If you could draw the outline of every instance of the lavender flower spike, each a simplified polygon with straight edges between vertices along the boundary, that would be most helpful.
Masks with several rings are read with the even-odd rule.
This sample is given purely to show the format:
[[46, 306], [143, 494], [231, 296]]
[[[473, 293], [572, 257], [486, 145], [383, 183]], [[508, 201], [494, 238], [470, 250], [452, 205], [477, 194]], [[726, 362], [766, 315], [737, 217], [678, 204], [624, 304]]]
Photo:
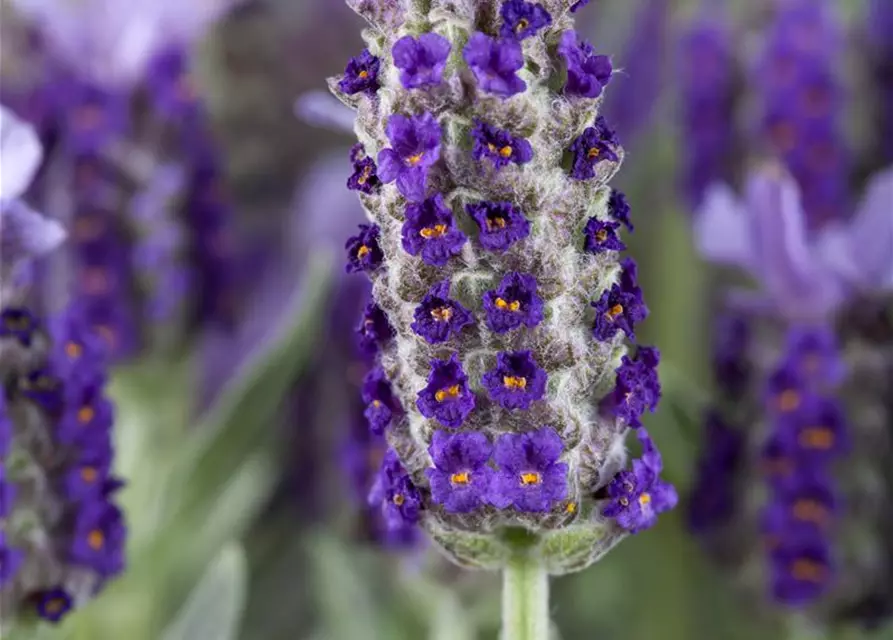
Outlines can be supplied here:
[[[381, 185], [360, 195], [371, 224], [347, 243], [348, 269], [370, 279], [375, 303], [394, 331], [376, 344], [376, 367], [364, 390], [371, 427], [384, 433], [404, 472], [402, 496], [419, 494], [418, 523], [439, 548], [459, 565], [506, 571], [506, 601], [519, 597], [520, 574], [546, 585], [546, 577], [585, 569], [629, 533], [653, 526], [657, 514], [675, 504], [672, 488], [660, 482], [658, 458], [651, 442], [640, 484], [639, 514], [614, 511], [608, 488], [626, 465], [624, 438], [650, 418], [660, 399], [659, 351], [639, 345], [634, 358], [625, 355], [647, 310], [631, 259], [623, 259], [623, 233], [633, 228], [627, 199], [607, 184], [625, 156], [618, 139], [598, 110], [611, 73], [610, 62], [576, 38], [570, 0], [457, 2], [390, 2], [405, 9], [386, 18], [369, 3], [354, 3], [378, 28], [367, 32], [369, 50], [379, 57], [379, 90], [375, 98], [347, 96], [334, 80], [328, 86], [342, 102], [356, 109], [356, 132], [367, 154], [375, 159]], [[547, 638], [545, 593], [539, 590], [535, 601], [507, 609], [506, 637]], [[448, 41], [450, 52], [442, 69], [421, 44]], [[380, 490], [372, 497], [393, 512]], [[407, 21], [397, 27], [395, 14]]]

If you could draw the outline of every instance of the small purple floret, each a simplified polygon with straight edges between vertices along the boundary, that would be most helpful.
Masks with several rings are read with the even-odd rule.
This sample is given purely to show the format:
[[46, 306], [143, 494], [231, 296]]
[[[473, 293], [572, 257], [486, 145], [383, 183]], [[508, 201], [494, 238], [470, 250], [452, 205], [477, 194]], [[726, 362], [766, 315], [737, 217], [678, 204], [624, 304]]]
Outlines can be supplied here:
[[507, 410], [528, 409], [533, 402], [543, 398], [546, 390], [547, 374], [533, 359], [531, 351], [501, 352], [497, 354], [497, 364], [495, 368], [485, 373], [481, 382], [488, 392], [491, 399]]
[[587, 41], [579, 39], [576, 31], [570, 30], [563, 33], [558, 48], [558, 52], [565, 62], [567, 70], [567, 81], [564, 89], [566, 94], [590, 98], [596, 98], [600, 96], [604, 88], [610, 80], [613, 70], [610, 57], [602, 55], [596, 55], [592, 46]]
[[348, 261], [346, 268], [346, 273], [354, 273], [364, 271], [372, 271], [381, 265], [383, 258], [383, 254], [379, 246], [379, 237], [380, 231], [377, 225], [359, 224], [360, 233], [356, 236], [349, 238], [345, 245], [348, 255]]
[[465, 327], [474, 323], [473, 316], [471, 312], [455, 300], [449, 298], [450, 282], [448, 279], [436, 284], [428, 291], [414, 313], [414, 321], [411, 325], [412, 330], [431, 344], [438, 344], [446, 341], [452, 336], [457, 334]]
[[363, 92], [372, 95], [379, 89], [378, 79], [380, 67], [380, 59], [373, 55], [366, 49], [348, 62], [342, 78], [339, 82], [339, 88], [344, 94], [352, 95]]
[[498, 252], [503, 252], [509, 249], [513, 244], [529, 235], [531, 226], [521, 211], [510, 202], [496, 202], [484, 201], [466, 205], [466, 210], [469, 215], [478, 224], [480, 231], [478, 238], [481, 245], [488, 250]]
[[428, 170], [439, 160], [440, 156], [442, 130], [439, 123], [432, 114], [426, 112], [419, 115], [409, 117], [397, 114], [390, 117], [385, 130], [392, 147], [381, 150], [378, 156], [378, 177], [384, 183], [396, 182], [398, 190], [408, 201], [423, 201], [426, 195]]
[[405, 219], [402, 229], [402, 247], [412, 256], [421, 256], [424, 262], [433, 266], [443, 266], [454, 256], [459, 254], [467, 239], [464, 233], [456, 227], [452, 211], [444, 202], [442, 194], [438, 193], [420, 203], [411, 203], [406, 206]]
[[524, 66], [524, 58], [520, 43], [511, 39], [496, 39], [479, 32], [472, 35], [463, 51], [465, 60], [476, 76], [480, 90], [499, 96], [504, 99], [525, 91], [528, 85], [515, 74]]
[[533, 329], [543, 320], [544, 304], [541, 298], [537, 294], [537, 282], [533, 275], [510, 272], [504, 276], [496, 290], [487, 291], [484, 295], [483, 300], [487, 323], [488, 327], [496, 333], [505, 333], [523, 325]]
[[445, 427], [459, 428], [475, 407], [475, 397], [468, 385], [468, 380], [457, 355], [453, 354], [449, 360], [431, 360], [431, 371], [428, 378], [427, 386], [418, 393], [417, 408], [424, 417], [435, 419]]
[[476, 510], [485, 504], [489, 494], [494, 472], [487, 464], [491, 456], [492, 446], [484, 434], [476, 432], [450, 434], [443, 431], [435, 431], [429, 451], [435, 467], [425, 470], [430, 482], [432, 499], [434, 503], [442, 505], [448, 513], [466, 513]]
[[417, 38], [407, 35], [399, 39], [392, 48], [394, 64], [401, 72], [400, 76], [401, 82], [406, 89], [426, 88], [436, 86], [442, 82], [444, 69], [452, 46], [449, 40], [436, 33], [424, 33]]
[[502, 25], [499, 34], [504, 38], [516, 39], [520, 41], [534, 35], [541, 29], [552, 24], [552, 17], [541, 3], [527, 2], [523, 0], [505, 0], [500, 9], [500, 14], [502, 18]]
[[533, 432], [521, 434], [509, 433], [502, 435], [496, 443], [493, 457], [499, 468], [491, 486], [490, 501], [496, 508], [503, 509], [513, 506], [520, 512], [547, 512], [557, 503], [565, 499], [568, 493], [567, 480], [568, 464], [558, 461], [563, 449], [563, 441], [553, 428], [545, 426]]
[[473, 146], [473, 156], [476, 160], [489, 159], [497, 170], [513, 162], [520, 165], [530, 162], [533, 156], [532, 146], [528, 140], [513, 136], [510, 132], [490, 125], [481, 120], [476, 120], [472, 130]]

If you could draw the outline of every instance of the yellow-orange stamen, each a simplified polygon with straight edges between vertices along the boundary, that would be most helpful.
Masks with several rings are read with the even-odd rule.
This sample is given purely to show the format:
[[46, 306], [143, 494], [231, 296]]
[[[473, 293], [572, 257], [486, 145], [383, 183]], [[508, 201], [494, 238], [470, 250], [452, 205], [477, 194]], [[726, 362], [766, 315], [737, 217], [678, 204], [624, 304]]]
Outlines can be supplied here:
[[520, 309], [520, 302], [516, 301], [507, 302], [507, 301], [503, 299], [498, 297], [495, 301], [495, 306], [500, 309], [504, 310], [517, 311]]
[[506, 388], [513, 389], [517, 389], [524, 390], [527, 385], [527, 381], [525, 377], [513, 376], [503, 376], [503, 383]]
[[435, 398], [438, 402], [442, 402], [448, 398], [455, 398], [459, 396], [460, 392], [460, 385], [454, 385], [445, 389], [438, 390], [435, 394]]

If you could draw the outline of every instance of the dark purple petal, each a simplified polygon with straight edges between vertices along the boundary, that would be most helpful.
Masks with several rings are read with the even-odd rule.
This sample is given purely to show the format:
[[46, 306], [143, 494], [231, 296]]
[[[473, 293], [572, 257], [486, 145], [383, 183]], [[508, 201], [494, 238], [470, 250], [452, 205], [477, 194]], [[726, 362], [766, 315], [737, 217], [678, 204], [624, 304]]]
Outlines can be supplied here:
[[564, 61], [567, 69], [567, 81], [564, 89], [565, 93], [589, 98], [596, 98], [600, 96], [605, 86], [609, 81], [613, 72], [611, 61], [607, 56], [595, 54], [591, 45], [586, 40], [579, 40], [576, 31], [570, 30], [563, 33], [557, 51]]
[[588, 221], [584, 229], [584, 250], [595, 255], [609, 251], [622, 251], [626, 250], [626, 245], [622, 242], [617, 234], [617, 230], [620, 226], [618, 222], [602, 221], [595, 217], [591, 217]]
[[478, 225], [480, 232], [478, 238], [481, 245], [487, 250], [499, 252], [503, 252], [510, 248], [513, 244], [529, 235], [531, 225], [520, 210], [509, 202], [496, 202], [485, 201], [466, 205], [466, 211]]
[[360, 55], [353, 58], [348, 62], [342, 78], [339, 82], [339, 88], [342, 92], [351, 95], [363, 92], [372, 95], [379, 89], [378, 79], [380, 67], [380, 59], [372, 55], [367, 49], [362, 51]]
[[414, 332], [422, 337], [431, 344], [438, 344], [446, 341], [452, 336], [459, 333], [463, 328], [474, 323], [473, 314], [456, 301], [449, 298], [449, 292], [450, 284], [449, 280], [444, 280], [432, 287], [426, 294], [421, 303], [414, 312], [414, 322], [410, 325]]
[[433, 266], [443, 266], [454, 256], [458, 255], [467, 240], [465, 234], [456, 227], [452, 211], [444, 203], [442, 195], [438, 193], [420, 203], [411, 203], [406, 206], [406, 219], [402, 228], [402, 247], [411, 255], [416, 256], [421, 255], [424, 262]]
[[485, 373], [482, 379], [482, 384], [489, 394], [491, 399], [498, 403], [507, 410], [522, 409], [527, 410], [533, 402], [542, 399], [545, 394], [547, 379], [546, 372], [537, 365], [530, 351], [509, 352], [501, 352], [497, 354], [497, 364], [495, 368]]
[[524, 66], [524, 56], [520, 45], [516, 40], [492, 38], [477, 31], [472, 35], [463, 51], [465, 60], [475, 75], [481, 90], [499, 96], [504, 99], [527, 90], [527, 84], [515, 74]]
[[552, 17], [541, 3], [527, 2], [523, 0], [505, 0], [500, 9], [500, 15], [502, 19], [502, 25], [500, 31], [501, 37], [523, 40], [535, 34], [541, 29], [552, 24]]
[[513, 162], [520, 165], [529, 162], [533, 156], [532, 146], [528, 140], [515, 137], [506, 130], [499, 129], [480, 120], [476, 120], [472, 133], [473, 145], [473, 156], [476, 160], [489, 159], [493, 164], [495, 168], [499, 169]]
[[360, 233], [356, 236], [350, 238], [345, 245], [348, 255], [348, 262], [346, 266], [346, 273], [352, 273], [363, 271], [372, 271], [381, 265], [384, 257], [378, 242], [380, 232], [378, 225], [371, 225], [359, 224]]
[[496, 333], [505, 333], [523, 325], [532, 328], [538, 325], [543, 319], [544, 302], [537, 294], [537, 281], [532, 275], [510, 272], [504, 276], [496, 290], [486, 292], [483, 299], [488, 327]]
[[392, 50], [394, 65], [401, 70], [401, 82], [406, 89], [424, 88], [436, 86], [442, 82], [443, 74], [451, 48], [451, 42], [437, 33], [425, 33], [416, 38], [409, 35], [404, 36], [395, 43]]
[[451, 434], [441, 431], [436, 431], [429, 451], [435, 466], [426, 470], [431, 486], [432, 500], [438, 504], [442, 504], [447, 512], [456, 513], [467, 513], [484, 505], [489, 493], [494, 470], [487, 466], [492, 450], [492, 446], [484, 435], [476, 432]]
[[495, 446], [494, 459], [499, 467], [490, 491], [490, 502], [499, 509], [514, 506], [518, 511], [537, 512], [549, 511], [555, 503], [562, 501], [567, 497], [567, 464], [558, 461], [564, 446], [560, 436], [550, 427], [546, 426], [532, 432], [523, 434], [508, 433], [501, 436]]
[[459, 428], [475, 408], [475, 397], [468, 385], [468, 379], [457, 356], [453, 354], [449, 360], [431, 360], [432, 369], [427, 382], [427, 386], [418, 393], [417, 408], [424, 417], [435, 419], [445, 427]]

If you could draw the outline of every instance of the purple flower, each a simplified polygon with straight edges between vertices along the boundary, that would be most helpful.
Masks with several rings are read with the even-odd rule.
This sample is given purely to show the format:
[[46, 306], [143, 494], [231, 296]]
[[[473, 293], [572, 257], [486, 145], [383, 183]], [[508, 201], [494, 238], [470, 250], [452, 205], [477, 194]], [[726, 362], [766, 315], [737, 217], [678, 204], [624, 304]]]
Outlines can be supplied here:
[[351, 95], [364, 92], [371, 96], [379, 89], [378, 79], [380, 68], [380, 59], [370, 53], [368, 49], [364, 49], [359, 56], [351, 58], [346, 67], [342, 78], [339, 82], [339, 88], [343, 93]]
[[788, 539], [805, 535], [820, 535], [829, 528], [838, 506], [836, 493], [830, 481], [819, 472], [813, 471], [799, 473], [776, 484], [772, 501], [766, 506], [762, 515], [762, 525], [763, 533], [771, 537]]
[[527, 84], [515, 74], [524, 66], [524, 58], [520, 44], [516, 40], [492, 38], [477, 31], [472, 35], [463, 51], [464, 58], [476, 77], [481, 90], [491, 93], [504, 99], [527, 90]]
[[359, 224], [360, 233], [356, 236], [350, 237], [345, 245], [348, 255], [348, 261], [345, 272], [350, 273], [375, 270], [382, 262], [383, 254], [379, 246], [379, 237], [380, 231], [378, 225]]
[[490, 501], [496, 508], [503, 509], [513, 506], [523, 512], [548, 512], [554, 504], [565, 499], [568, 493], [567, 484], [568, 464], [558, 461], [563, 451], [563, 441], [553, 428], [545, 426], [535, 431], [522, 434], [508, 433], [501, 436], [496, 443], [493, 457], [499, 468], [491, 485]]
[[800, 371], [796, 368], [791, 366], [781, 366], [771, 373], [767, 382], [767, 401], [769, 411], [774, 414], [790, 414], [800, 409], [803, 403], [803, 397], [809, 392]]
[[521, 211], [509, 202], [496, 202], [484, 201], [466, 205], [466, 211], [480, 227], [479, 242], [487, 250], [498, 252], [504, 252], [516, 242], [527, 237], [530, 232], [530, 224]]
[[60, 377], [70, 381], [76, 381], [80, 384], [101, 384], [105, 379], [108, 361], [109, 347], [100, 335], [87, 322], [86, 314], [90, 310], [75, 304], [50, 322], [50, 330], [53, 337], [53, 346], [49, 356], [53, 371]]
[[624, 251], [627, 247], [620, 239], [617, 234], [617, 230], [621, 224], [617, 222], [603, 221], [593, 216], [588, 220], [584, 230], [584, 250], [595, 255], [609, 251]]
[[493, 126], [477, 118], [472, 130], [473, 146], [473, 156], [476, 160], [489, 159], [497, 170], [513, 162], [520, 165], [530, 162], [533, 156], [533, 150], [529, 141], [523, 138], [514, 137], [510, 132]]
[[598, 301], [591, 303], [596, 312], [593, 328], [593, 335], [595, 339], [603, 342], [612, 339], [618, 330], [622, 330], [630, 340], [635, 340], [634, 326], [648, 316], [649, 311], [643, 300], [642, 292], [637, 283], [637, 271], [635, 263], [631, 258], [627, 258], [621, 263], [623, 267], [619, 281], [606, 290]]
[[437, 33], [424, 33], [416, 39], [409, 35], [404, 36], [395, 43], [392, 50], [394, 65], [401, 70], [400, 78], [403, 85], [406, 89], [433, 87], [441, 83], [448, 56], [452, 47], [450, 41]]
[[751, 174], [747, 182], [744, 198], [741, 202], [727, 186], [717, 186], [709, 191], [695, 221], [694, 235], [701, 255], [712, 262], [740, 267], [750, 272], [762, 285], [761, 293], [741, 300], [757, 310], [768, 310], [780, 313], [789, 321], [822, 323], [852, 292], [854, 286], [871, 290], [893, 286], [893, 216], [889, 216], [889, 204], [893, 188], [893, 169], [883, 172], [871, 180], [862, 205], [847, 225], [835, 225], [809, 235], [796, 183], [778, 165], [769, 165]]
[[453, 353], [448, 360], [431, 360], [431, 368], [426, 387], [418, 392], [417, 408], [424, 417], [436, 419], [443, 426], [455, 428], [459, 427], [471, 413], [475, 406], [475, 397], [468, 385], [468, 380], [457, 355]]
[[642, 426], [640, 419], [646, 410], [655, 411], [661, 396], [661, 387], [657, 370], [660, 359], [659, 349], [652, 347], [640, 347], [634, 359], [623, 355], [621, 366], [616, 371], [616, 382], [612, 397], [614, 414], [627, 422], [630, 427], [637, 428]]
[[405, 212], [405, 221], [402, 228], [402, 247], [411, 255], [416, 256], [420, 255], [425, 263], [434, 266], [444, 266], [451, 257], [459, 254], [467, 239], [464, 233], [456, 227], [452, 211], [445, 205], [442, 194], [438, 193], [420, 203], [407, 204]]
[[380, 366], [376, 366], [368, 372], [363, 381], [362, 392], [362, 399], [366, 406], [364, 413], [371, 432], [376, 435], [381, 435], [391, 422], [393, 417], [400, 409], [399, 402], [394, 396], [390, 382], [387, 378], [384, 371]]
[[543, 319], [544, 302], [537, 294], [537, 282], [533, 275], [510, 272], [504, 276], [496, 290], [487, 291], [484, 295], [483, 300], [487, 323], [488, 327], [496, 333], [505, 333], [523, 325], [532, 328], [536, 327]]
[[659, 470], [648, 465], [644, 459], [637, 459], [632, 461], [632, 470], [619, 471], [608, 487], [609, 503], [603, 510], [603, 515], [615, 519], [620, 526], [634, 534], [654, 526], [660, 513], [673, 508], [679, 500], [675, 490], [670, 484], [658, 478]]
[[116, 506], [103, 500], [96, 500], [81, 503], [75, 518], [73, 541], [69, 552], [71, 561], [76, 564], [85, 565], [93, 569], [102, 577], [109, 577], [120, 573], [124, 566], [124, 544], [126, 536], [126, 529], [121, 512]]
[[492, 446], [484, 434], [475, 432], [450, 434], [443, 431], [435, 431], [429, 450], [434, 466], [425, 471], [430, 483], [432, 500], [437, 504], [441, 504], [448, 513], [466, 513], [476, 510], [485, 504], [489, 494], [494, 472], [487, 464], [491, 456]]
[[564, 89], [565, 93], [590, 98], [596, 98], [600, 96], [604, 87], [609, 81], [613, 72], [611, 61], [607, 56], [595, 54], [593, 47], [586, 40], [579, 40], [576, 31], [570, 30], [563, 33], [558, 48], [558, 53], [564, 60], [567, 70], [567, 81]]
[[26, 347], [30, 346], [33, 334], [37, 327], [36, 319], [27, 309], [21, 308], [4, 308], [0, 313], [0, 339], [8, 337], [13, 337], [22, 345]]
[[502, 23], [500, 34], [503, 38], [512, 38], [521, 41], [535, 34], [541, 29], [552, 24], [552, 17], [541, 3], [527, 2], [523, 0], [506, 0], [501, 5], [500, 12]]
[[370, 157], [365, 155], [365, 148], [360, 142], [351, 149], [351, 161], [353, 165], [353, 173], [349, 178], [347, 184], [348, 189], [359, 191], [366, 194], [371, 194], [377, 192], [382, 183], [377, 174], [377, 169], [375, 161]]
[[811, 326], [794, 326], [788, 332], [785, 350], [785, 367], [790, 367], [794, 369], [803, 383], [818, 389], [829, 389], [841, 383], [846, 373], [846, 366], [842, 358], [835, 333], [831, 328]]
[[65, 472], [62, 478], [62, 491], [66, 498], [73, 502], [77, 502], [101, 497], [103, 486], [110, 476], [113, 453], [109, 439], [105, 442], [98, 446], [92, 446], [82, 451], [80, 459]]
[[393, 450], [389, 449], [383, 458], [380, 470], [370, 491], [368, 499], [370, 506], [381, 506], [386, 523], [389, 530], [397, 530], [407, 525], [413, 525], [418, 522], [421, 508], [421, 496], [418, 490], [414, 485]]
[[627, 201], [625, 194], [616, 188], [612, 190], [608, 205], [608, 212], [611, 218], [623, 224], [630, 232], [634, 232], [634, 227], [631, 221], [630, 214], [630, 207]]
[[364, 310], [362, 319], [356, 331], [359, 337], [359, 346], [364, 353], [371, 355], [377, 353], [381, 345], [388, 341], [395, 333], [384, 312], [375, 302], [368, 302]]
[[505, 409], [509, 410], [522, 409], [527, 410], [533, 402], [544, 398], [548, 374], [533, 360], [531, 351], [520, 351], [516, 352], [501, 352], [497, 354], [497, 366], [483, 375], [482, 383], [492, 399]]
[[7, 546], [5, 533], [0, 530], [0, 587], [9, 582], [14, 578], [21, 566], [25, 558], [23, 551]]
[[831, 553], [826, 542], [820, 538], [809, 536], [785, 542], [771, 552], [771, 569], [772, 591], [774, 598], [782, 604], [799, 607], [810, 604], [822, 595], [830, 585], [833, 577], [833, 568], [831, 562]]
[[414, 313], [414, 321], [411, 325], [412, 330], [431, 344], [437, 344], [447, 341], [452, 335], [457, 334], [465, 327], [474, 323], [474, 319], [472, 313], [456, 301], [449, 298], [450, 282], [448, 279], [435, 284], [426, 294]]
[[59, 586], [54, 588], [41, 591], [35, 594], [36, 609], [38, 616], [50, 622], [57, 623], [73, 608], [73, 598], [63, 587]]
[[439, 124], [432, 114], [426, 112], [417, 116], [407, 117], [399, 114], [391, 116], [385, 129], [392, 146], [378, 153], [378, 171], [380, 180], [385, 183], [397, 182], [397, 188], [404, 197], [411, 201], [420, 201], [425, 199], [428, 170], [439, 160], [442, 131]]
[[573, 161], [571, 177], [577, 180], [586, 180], [594, 178], [596, 174], [595, 168], [602, 161], [618, 162], [619, 158], [613, 148], [618, 142], [614, 132], [607, 125], [604, 119], [599, 115], [593, 127], [589, 127], [579, 136], [575, 138], [571, 146], [571, 151], [573, 155]]
[[823, 465], [836, 459], [848, 452], [850, 445], [845, 414], [839, 402], [832, 398], [810, 396], [805, 399], [798, 410], [781, 418], [776, 426], [779, 443], [788, 456], [804, 464], [815, 465]]

